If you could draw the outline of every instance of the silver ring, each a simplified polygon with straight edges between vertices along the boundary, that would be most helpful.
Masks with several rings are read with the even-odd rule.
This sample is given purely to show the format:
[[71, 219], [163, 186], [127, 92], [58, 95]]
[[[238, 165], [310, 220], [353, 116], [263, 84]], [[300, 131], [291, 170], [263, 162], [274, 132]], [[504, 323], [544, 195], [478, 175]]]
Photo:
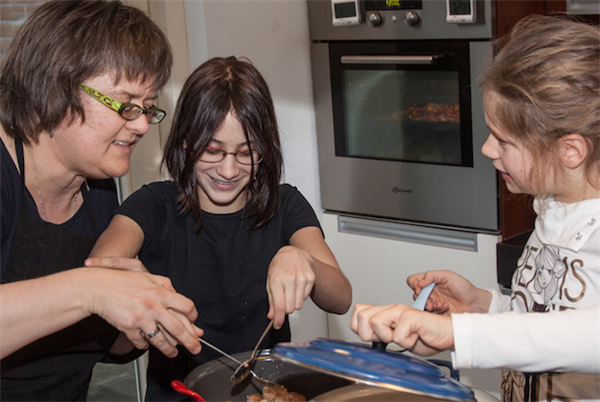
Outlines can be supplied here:
[[157, 329], [148, 334], [147, 335], [142, 332], [143, 335], [149, 340], [153, 339], [156, 335], [157, 336], [160, 331], [160, 330], [158, 327]]

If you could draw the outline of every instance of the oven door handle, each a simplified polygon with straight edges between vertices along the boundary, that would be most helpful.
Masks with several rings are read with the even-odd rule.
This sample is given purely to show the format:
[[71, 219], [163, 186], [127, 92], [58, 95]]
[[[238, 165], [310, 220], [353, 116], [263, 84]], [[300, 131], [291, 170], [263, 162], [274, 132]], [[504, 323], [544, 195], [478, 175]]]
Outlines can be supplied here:
[[443, 57], [443, 55], [409, 55], [399, 56], [377, 55], [362, 56], [360, 55], [341, 56], [341, 63], [344, 64], [408, 64], [431, 65], [439, 58]]

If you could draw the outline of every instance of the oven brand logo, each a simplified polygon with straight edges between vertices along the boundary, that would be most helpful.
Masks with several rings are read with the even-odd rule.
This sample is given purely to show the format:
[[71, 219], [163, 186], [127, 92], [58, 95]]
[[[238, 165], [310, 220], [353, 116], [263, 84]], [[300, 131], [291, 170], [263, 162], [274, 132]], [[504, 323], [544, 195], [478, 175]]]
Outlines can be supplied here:
[[395, 193], [406, 193], [411, 194], [414, 192], [410, 189], [407, 189], [395, 187], [393, 187], [392, 191]]

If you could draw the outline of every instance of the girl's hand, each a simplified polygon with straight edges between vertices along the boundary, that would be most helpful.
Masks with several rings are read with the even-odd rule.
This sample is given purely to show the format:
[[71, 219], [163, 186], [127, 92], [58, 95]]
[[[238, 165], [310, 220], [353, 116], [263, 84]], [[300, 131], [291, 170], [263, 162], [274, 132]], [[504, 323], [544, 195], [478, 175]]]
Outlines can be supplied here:
[[[81, 269], [81, 281], [93, 281], [81, 289], [88, 289], [88, 295], [82, 296], [91, 301], [86, 306], [89, 314], [97, 314], [124, 333], [137, 349], [146, 349], [151, 344], [157, 348], [168, 357], [175, 357], [178, 351], [174, 344], [181, 344], [193, 354], [199, 353], [201, 349], [198, 338], [203, 334], [202, 330], [192, 324], [197, 316], [196, 308], [191, 300], [175, 292], [168, 278], [145, 273], [99, 268]], [[157, 334], [151, 340], [144, 336], [158, 330]]]
[[86, 259], [83, 266], [90, 267], [99, 267], [125, 270], [141, 272], [149, 272], [140, 260], [136, 258], [116, 257], [91, 257]]
[[421, 311], [405, 305], [393, 305], [379, 306], [360, 304], [356, 304], [351, 319], [351, 329], [358, 334], [363, 341], [370, 342], [383, 342], [388, 343], [393, 342], [416, 354], [423, 355], [432, 355], [454, 347], [452, 320], [450, 316], [433, 314]]
[[433, 282], [436, 284], [426, 304], [425, 309], [429, 311], [446, 314], [454, 313], [473, 312], [477, 312], [481, 313], [488, 312], [492, 296], [490, 292], [478, 288], [471, 284], [468, 280], [457, 274], [448, 270], [430, 271], [423, 273], [413, 274], [407, 278], [407, 283], [415, 292], [413, 298], [416, 298], [423, 288]]
[[284, 322], [286, 314], [290, 314], [297, 310], [301, 309], [304, 301], [310, 296], [315, 282], [315, 274], [312, 268], [314, 261], [313, 257], [306, 251], [294, 246], [285, 246], [279, 250], [272, 260], [269, 267], [266, 287], [268, 294], [270, 308], [267, 317], [274, 320], [274, 328], [280, 329]]

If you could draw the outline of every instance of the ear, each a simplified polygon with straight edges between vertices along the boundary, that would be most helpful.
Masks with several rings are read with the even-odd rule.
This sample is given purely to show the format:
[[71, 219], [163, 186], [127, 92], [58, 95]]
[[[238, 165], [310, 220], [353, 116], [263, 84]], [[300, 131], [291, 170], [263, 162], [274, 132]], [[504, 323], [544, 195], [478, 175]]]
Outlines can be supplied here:
[[583, 136], [576, 134], [569, 134], [559, 138], [559, 150], [562, 160], [564, 166], [570, 169], [575, 169], [583, 163], [588, 155], [588, 145]]

